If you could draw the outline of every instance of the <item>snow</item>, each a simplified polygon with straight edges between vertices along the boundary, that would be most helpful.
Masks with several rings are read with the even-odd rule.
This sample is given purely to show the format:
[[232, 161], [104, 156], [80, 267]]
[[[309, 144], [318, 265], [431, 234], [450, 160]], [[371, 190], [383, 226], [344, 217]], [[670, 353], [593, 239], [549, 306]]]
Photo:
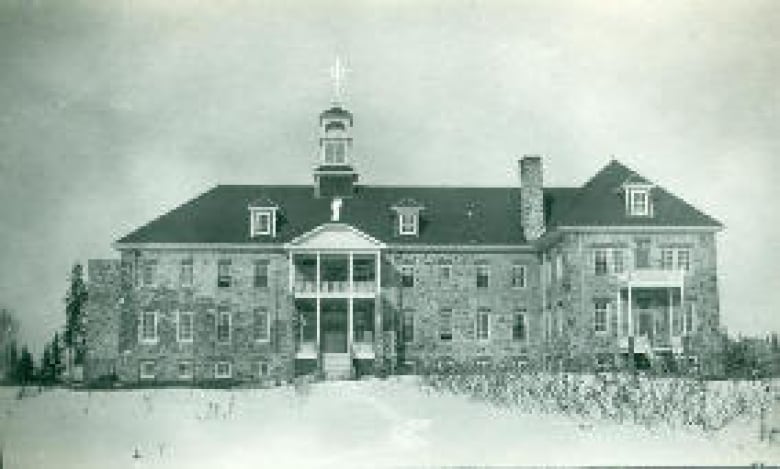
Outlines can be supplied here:
[[743, 418], [716, 432], [658, 426], [654, 428], [546, 414], [528, 414], [457, 395], [433, 392], [413, 377], [393, 377], [385, 380], [329, 382], [265, 389], [204, 390], [198, 389], [163, 389], [86, 392], [55, 389], [18, 400], [16, 388], [0, 388], [0, 431], [5, 467], [122, 468], [364, 467], [414, 465], [595, 465], [780, 464], [780, 444], [759, 441], [759, 421]]

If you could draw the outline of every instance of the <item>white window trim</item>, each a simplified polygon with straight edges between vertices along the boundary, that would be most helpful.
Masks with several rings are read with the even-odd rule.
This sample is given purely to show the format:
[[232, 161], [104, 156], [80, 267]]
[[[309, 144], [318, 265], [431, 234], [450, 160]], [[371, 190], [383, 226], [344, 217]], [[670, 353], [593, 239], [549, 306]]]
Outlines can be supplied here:
[[[596, 335], [607, 335], [609, 332], [609, 325], [610, 303], [604, 300], [594, 300], [593, 305], [593, 330]], [[604, 305], [604, 330], [598, 330], [597, 327], [598, 323], [597, 318], [597, 314], [600, 309], [596, 306], [601, 303], [605, 304]]]
[[[625, 250], [621, 248], [612, 248], [610, 251], [610, 255], [608, 261], [608, 271], [611, 271], [613, 273], [620, 273], [625, 272], [627, 263], [626, 260], [627, 256]], [[616, 268], [616, 263], [615, 261], [618, 257], [618, 253], [620, 254], [621, 264], [621, 269], [619, 272]]]
[[[415, 213], [405, 212], [398, 212], [398, 226], [400, 235], [407, 235], [414, 236], [418, 234], [419, 228], [419, 214]], [[404, 222], [404, 217], [411, 217], [410, 223], [406, 224]], [[411, 227], [410, 230], [406, 228]]]
[[[489, 265], [481, 264], [476, 266], [476, 276], [475, 280], [477, 288], [483, 288], [485, 289], [490, 288], [491, 282], [491, 270]], [[478, 280], [480, 276], [480, 271], [483, 270], [486, 274], [487, 282], [486, 286], [479, 286]]]
[[[610, 249], [606, 248], [598, 248], [594, 250], [593, 257], [593, 275], [606, 275], [610, 273]], [[603, 253], [604, 265], [605, 266], [603, 274], [597, 272], [597, 267], [598, 265], [599, 255]]]
[[[139, 378], [143, 380], [154, 380], [156, 377], [156, 362], [153, 360], [141, 360], [139, 363]], [[152, 373], [145, 373], [146, 369], [146, 365], [151, 365], [152, 369]]]
[[[194, 282], [194, 259], [190, 258], [180, 260], [179, 282], [181, 287], [189, 287], [193, 286]], [[185, 265], [189, 265], [189, 275], [188, 282], [185, 282], [184, 276], [183, 274]]]
[[[218, 344], [228, 344], [232, 342], [232, 315], [231, 311], [220, 311], [218, 310], [216, 315], [215, 334], [216, 335], [215, 339]], [[228, 319], [228, 336], [227, 340], [220, 340], [219, 335], [219, 328], [222, 315], [227, 315]]]
[[[323, 164], [328, 165], [344, 165], [348, 163], [348, 140], [343, 138], [336, 139], [324, 139], [322, 146], [322, 160]], [[343, 151], [341, 153], [341, 159], [329, 161], [328, 156], [328, 146], [338, 146], [342, 147]]]
[[[270, 374], [270, 365], [267, 360], [261, 360], [257, 362], [258, 369], [257, 367], [257, 377], [260, 379], [268, 377]], [[265, 371], [262, 369], [265, 368]]]
[[[401, 274], [401, 288], [413, 288], [416, 284], [416, 278], [414, 265], [409, 264], [399, 266], [399, 270]], [[412, 279], [412, 286], [403, 286], [403, 278], [407, 272], [410, 274]]]
[[[191, 360], [180, 360], [177, 364], [177, 375], [178, 379], [183, 380], [189, 380], [194, 378], [194, 362]], [[182, 374], [180, 366], [184, 364], [189, 364], [189, 374]]]
[[[491, 337], [491, 314], [490, 310], [478, 310], [476, 315], [475, 330], [475, 338], [480, 342], [486, 342], [490, 341]], [[486, 331], [486, 337], [480, 337], [480, 317], [483, 315], [487, 317]]]
[[[194, 339], [194, 312], [190, 311], [177, 311], [176, 332], [177, 342], [182, 343], [193, 343]], [[181, 319], [183, 314], [190, 316], [190, 338], [182, 338], [181, 333]]]
[[[673, 262], [676, 269], [688, 272], [692, 270], [692, 254], [691, 249], [687, 248], [679, 248], [675, 250], [673, 255], [674, 257]], [[680, 254], [684, 252], [687, 253], [687, 268], [682, 268], [680, 260]]]
[[[265, 338], [259, 338], [255, 337], [255, 341], [259, 343], [269, 343], [271, 338], [271, 330], [270, 313], [267, 308], [257, 308], [253, 311], [256, 316], [260, 312], [266, 315], [265, 321], [266, 329]], [[256, 317], [253, 319], [256, 321]]]
[[[650, 193], [651, 186], [644, 186], [632, 187], [626, 187], [626, 210], [628, 215], [631, 216], [648, 217], [653, 215], [652, 202]], [[642, 194], [644, 197], [644, 204], [642, 210], [636, 210], [635, 208], [634, 200], [635, 196]]]
[[[232, 363], [229, 361], [219, 361], [214, 364], [214, 375], [216, 379], [228, 379], [232, 378]], [[220, 365], [227, 365], [227, 373], [224, 374], [219, 372]]]
[[[250, 207], [250, 237], [263, 236], [269, 236], [276, 237], [276, 208], [270, 207]], [[261, 229], [264, 224], [259, 222], [261, 217], [268, 217], [267, 229]]]
[[[437, 323], [437, 342], [452, 342], [454, 339], [454, 331], [453, 318], [454, 312], [453, 308], [442, 308], [438, 310]], [[446, 312], [449, 317], [448, 325], [449, 325], [448, 331], [450, 338], [448, 339], [442, 339], [442, 332], [444, 332], [442, 318]]]
[[[159, 343], [159, 312], [155, 311], [143, 311], [140, 313], [139, 328], [139, 343], [144, 344], [151, 345]], [[144, 316], [149, 314], [153, 314], [154, 334], [154, 338], [146, 338], [144, 332]]]
[[[512, 288], [517, 289], [523, 289], [527, 287], [527, 278], [528, 270], [526, 264], [513, 264], [511, 273], [512, 277], [511, 281], [512, 285]], [[519, 276], [515, 275], [515, 269], [519, 269], [523, 274]], [[520, 284], [515, 284], [515, 279], [520, 277], [521, 281]]]

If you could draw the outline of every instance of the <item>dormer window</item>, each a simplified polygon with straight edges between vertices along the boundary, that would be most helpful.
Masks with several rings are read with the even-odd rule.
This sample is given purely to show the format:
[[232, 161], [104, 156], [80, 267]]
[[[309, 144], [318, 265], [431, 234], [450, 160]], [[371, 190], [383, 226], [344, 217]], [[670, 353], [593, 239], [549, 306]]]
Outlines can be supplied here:
[[399, 233], [402, 235], [418, 235], [418, 214], [414, 213], [400, 213], [399, 216]]
[[403, 199], [391, 208], [397, 213], [397, 233], [401, 236], [418, 236], [420, 229], [420, 212], [424, 207], [419, 203], [412, 199]]
[[269, 201], [265, 200], [254, 203], [249, 205], [250, 215], [250, 237], [270, 236], [275, 238], [276, 234], [276, 213], [279, 207]]
[[653, 211], [651, 195], [651, 191], [652, 185], [647, 183], [637, 184], [639, 183], [627, 183], [623, 186], [625, 193], [626, 212], [628, 216], [634, 216], [647, 217], [653, 215]]
[[346, 141], [342, 140], [328, 140], [324, 142], [324, 164], [346, 164]]

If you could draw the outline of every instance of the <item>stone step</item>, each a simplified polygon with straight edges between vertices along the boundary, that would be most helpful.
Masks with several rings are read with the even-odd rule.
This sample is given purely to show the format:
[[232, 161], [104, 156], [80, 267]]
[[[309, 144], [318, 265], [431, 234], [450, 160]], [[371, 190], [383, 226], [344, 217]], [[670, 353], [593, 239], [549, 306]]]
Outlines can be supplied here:
[[340, 353], [336, 354], [332, 353], [323, 354], [323, 369], [326, 379], [348, 379], [351, 377], [352, 367], [351, 357], [346, 353]]

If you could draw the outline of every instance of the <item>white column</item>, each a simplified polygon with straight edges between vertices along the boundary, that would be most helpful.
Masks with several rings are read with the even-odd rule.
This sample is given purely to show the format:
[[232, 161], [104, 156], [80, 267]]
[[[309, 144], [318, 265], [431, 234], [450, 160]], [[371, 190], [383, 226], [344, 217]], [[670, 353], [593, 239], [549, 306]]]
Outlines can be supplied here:
[[316, 254], [316, 288], [315, 292], [316, 302], [316, 349], [319, 354], [320, 346], [321, 324], [320, 322], [321, 316], [321, 294], [320, 289], [321, 271], [320, 273], [321, 265], [321, 258], [319, 250]]
[[352, 296], [354, 292], [353, 273], [353, 269], [354, 253], [350, 250], [348, 257], [348, 288], [349, 296]]
[[633, 338], [634, 334], [633, 324], [632, 301], [631, 284], [630, 279], [627, 286], [627, 291], [628, 313], [628, 336]]
[[383, 342], [382, 331], [382, 324], [381, 289], [381, 252], [377, 251], [375, 259], [375, 268], [376, 286], [374, 309], [374, 352], [376, 357], [379, 353], [377, 348], [381, 346]]
[[348, 257], [348, 273], [349, 277], [348, 282], [349, 286], [348, 295], [348, 329], [347, 333], [348, 345], [348, 353], [352, 353], [352, 349], [354, 338], [354, 319], [353, 315], [354, 311], [354, 307], [353, 303], [354, 299], [353, 266], [354, 255], [352, 251], [350, 251]]
[[294, 289], [295, 271], [294, 257], [294, 253], [290, 250], [289, 257], [289, 274], [288, 272], [289, 280], [289, 292], [292, 293]]
[[617, 311], [617, 329], [618, 327], [617, 334], [618, 338], [621, 338], [623, 334], [623, 329], [622, 325], [624, 320], [621, 305], [621, 287], [618, 287], [617, 294], [617, 299], [616, 303]]
[[672, 288], [667, 287], [668, 297], [668, 320], [669, 336], [669, 340], [670, 344], [672, 343], [673, 333], [673, 307], [672, 303], [673, 297], [672, 292]]

